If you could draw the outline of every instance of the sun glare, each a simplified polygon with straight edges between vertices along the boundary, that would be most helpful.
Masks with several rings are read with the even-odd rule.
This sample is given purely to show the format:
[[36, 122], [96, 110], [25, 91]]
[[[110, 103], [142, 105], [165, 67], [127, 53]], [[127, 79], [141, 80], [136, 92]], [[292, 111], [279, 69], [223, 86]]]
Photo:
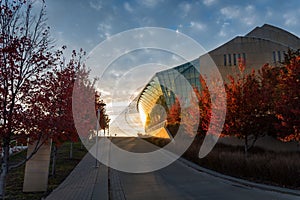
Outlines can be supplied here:
[[142, 123], [145, 128], [146, 119], [146, 115], [145, 112], [141, 106], [139, 104], [139, 112]]

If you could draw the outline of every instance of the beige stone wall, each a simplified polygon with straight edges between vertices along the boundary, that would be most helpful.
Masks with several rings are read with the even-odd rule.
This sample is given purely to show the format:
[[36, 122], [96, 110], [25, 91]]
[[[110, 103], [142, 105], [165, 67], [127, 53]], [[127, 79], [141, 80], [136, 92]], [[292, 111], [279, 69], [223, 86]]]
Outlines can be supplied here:
[[[233, 75], [239, 72], [238, 67], [238, 55], [240, 54], [241, 59], [243, 59], [243, 54], [245, 54], [246, 73], [250, 73], [253, 69], [258, 70], [265, 64], [268, 63], [273, 66], [278, 66], [280, 65], [278, 53], [279, 51], [282, 62], [284, 59], [284, 52], [287, 52], [288, 47], [281, 44], [258, 38], [244, 37], [237, 37], [232, 40], [216, 49], [208, 53], [214, 61], [220, 72], [224, 80], [227, 81], [228, 75]], [[200, 56], [200, 71], [203, 66], [203, 57], [208, 55]], [[226, 55], [226, 67], [224, 64], [224, 55]], [[236, 62], [234, 63], [233, 55], [236, 54]], [[229, 54], [231, 57], [231, 65], [229, 62]], [[273, 52], [275, 52], [275, 63], [274, 59]]]
[[[26, 192], [36, 192], [47, 191], [48, 183], [49, 168], [51, 151], [51, 142], [47, 142], [49, 143], [43, 145], [35, 155], [28, 161], [27, 161], [25, 169], [25, 174], [23, 186], [23, 191]], [[33, 144], [28, 145], [28, 149], [27, 156], [29, 156], [33, 150], [35, 146], [35, 143]]]

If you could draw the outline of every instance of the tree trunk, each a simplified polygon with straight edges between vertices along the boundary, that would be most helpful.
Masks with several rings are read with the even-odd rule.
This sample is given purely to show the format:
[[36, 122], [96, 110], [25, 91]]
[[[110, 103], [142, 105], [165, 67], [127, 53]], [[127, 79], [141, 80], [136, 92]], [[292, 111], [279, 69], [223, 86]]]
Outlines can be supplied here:
[[[83, 141], [80, 140], [80, 150], [83, 150]], [[82, 140], [83, 140], [83, 139], [82, 138]]]
[[187, 151], [185, 152], [186, 156], [187, 156], [192, 159], [198, 159], [199, 154], [202, 142], [203, 142], [203, 138], [205, 138], [200, 134], [196, 134], [192, 143], [189, 147]]
[[249, 158], [248, 157], [248, 137], [246, 134], [245, 139], [244, 149], [245, 159]]
[[51, 176], [55, 176], [56, 172], [56, 165], [57, 151], [57, 147], [55, 143], [53, 146], [52, 164], [51, 175]]
[[5, 197], [5, 188], [6, 178], [8, 170], [9, 154], [9, 142], [4, 142], [3, 147], [3, 155], [0, 176], [0, 199], [4, 199]]
[[70, 151], [69, 158], [72, 159], [73, 157], [73, 142], [71, 142], [70, 145]]

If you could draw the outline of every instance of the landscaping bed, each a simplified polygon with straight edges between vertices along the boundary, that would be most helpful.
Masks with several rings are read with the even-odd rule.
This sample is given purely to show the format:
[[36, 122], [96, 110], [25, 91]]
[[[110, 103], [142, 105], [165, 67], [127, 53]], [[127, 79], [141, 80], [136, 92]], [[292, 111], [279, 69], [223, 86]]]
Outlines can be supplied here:
[[[261, 149], [263, 148], [254, 147], [249, 153], [248, 157], [245, 156], [243, 147], [227, 145], [219, 143], [218, 142], [213, 149], [205, 158], [201, 159], [197, 157], [202, 141], [198, 142], [194, 142], [185, 153], [183, 157], [201, 166], [221, 173], [227, 175], [255, 182], [287, 188], [300, 190], [300, 152], [277, 152]], [[167, 144], [171, 140], [156, 138], [147, 138], [146, 140], [158, 146], [162, 147]]]
[[[6, 188], [6, 199], [17, 200], [39, 200], [45, 197], [61, 183], [70, 173], [81, 160], [88, 151], [83, 147], [82, 149], [80, 143], [73, 143], [73, 158], [70, 159], [69, 155], [70, 149], [70, 143], [68, 142], [62, 145], [58, 150], [57, 154], [56, 169], [56, 176], [49, 176], [48, 183], [48, 189], [46, 192], [26, 193], [22, 192], [25, 167], [25, 165], [10, 171], [7, 177]], [[27, 152], [25, 151], [19, 153], [11, 157], [11, 162], [17, 162], [25, 157]], [[51, 171], [51, 166], [49, 170]]]

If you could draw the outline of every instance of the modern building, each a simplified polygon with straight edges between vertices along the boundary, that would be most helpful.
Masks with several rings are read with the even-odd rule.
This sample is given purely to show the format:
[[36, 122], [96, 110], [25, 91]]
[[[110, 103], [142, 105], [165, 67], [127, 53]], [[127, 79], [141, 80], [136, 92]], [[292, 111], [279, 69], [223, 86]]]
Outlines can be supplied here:
[[[233, 71], [237, 70], [238, 62], [239, 59], [243, 60], [246, 66], [246, 71], [249, 72], [253, 69], [257, 69], [261, 68], [264, 64], [268, 63], [274, 66], [279, 66], [284, 59], [284, 55], [289, 48], [296, 50], [300, 48], [300, 38], [284, 30], [277, 27], [270, 25], [266, 24], [260, 27], [257, 27], [250, 32], [244, 36], [238, 36], [228, 42], [217, 48], [213, 50], [208, 53], [218, 67], [225, 80], [227, 75], [233, 73]], [[200, 64], [201, 62], [201, 56], [200, 57]]]
[[138, 111], [142, 116], [145, 128], [146, 134], [162, 137], [171, 137], [165, 127], [167, 113], [170, 108], [175, 102], [175, 93], [180, 95], [180, 98], [188, 98], [189, 95], [193, 88], [202, 89], [199, 80], [200, 74], [199, 72], [206, 63], [202, 62], [208, 56], [212, 59], [222, 75], [224, 81], [227, 81], [227, 76], [237, 72], [239, 62], [244, 62], [246, 69], [246, 73], [250, 72], [254, 69], [258, 69], [267, 63], [274, 66], [279, 66], [284, 59], [284, 55], [289, 49], [300, 50], [300, 39], [296, 36], [282, 29], [271, 25], [266, 24], [260, 27], [257, 27], [244, 36], [237, 36], [228, 42], [193, 61], [183, 64], [174, 68], [156, 73], [139, 95], [136, 102]]

